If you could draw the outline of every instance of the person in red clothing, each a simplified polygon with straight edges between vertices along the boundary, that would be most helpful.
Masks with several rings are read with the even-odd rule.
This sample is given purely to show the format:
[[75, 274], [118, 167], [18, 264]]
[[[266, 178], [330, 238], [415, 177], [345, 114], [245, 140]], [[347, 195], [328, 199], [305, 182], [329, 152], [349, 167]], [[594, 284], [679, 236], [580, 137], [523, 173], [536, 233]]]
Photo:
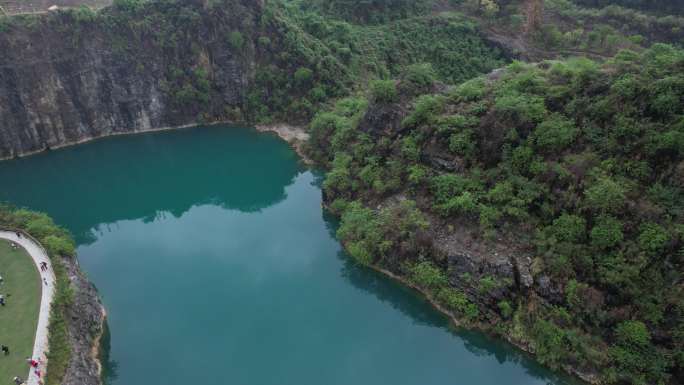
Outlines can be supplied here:
[[26, 360], [29, 364], [30, 366], [34, 368], [38, 368], [39, 364], [40, 363], [32, 358], [27, 357]]

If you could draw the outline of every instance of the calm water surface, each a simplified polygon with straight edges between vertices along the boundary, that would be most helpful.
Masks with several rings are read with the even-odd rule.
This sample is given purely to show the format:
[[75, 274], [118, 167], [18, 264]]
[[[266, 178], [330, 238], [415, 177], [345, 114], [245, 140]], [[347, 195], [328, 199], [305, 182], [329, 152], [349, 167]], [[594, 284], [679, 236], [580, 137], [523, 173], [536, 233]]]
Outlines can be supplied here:
[[207, 127], [186, 130], [112, 138], [0, 164], [0, 199], [45, 212], [74, 233], [82, 266], [99, 289], [109, 313], [110, 340], [107, 367], [108, 383], [120, 385], [179, 384], [309, 385], [350, 384], [426, 385], [431, 384], [500, 385], [570, 384], [568, 380], [555, 376], [509, 346], [476, 333], [451, 330], [446, 319], [432, 309], [415, 293], [380, 275], [349, 262], [334, 237], [335, 224], [321, 209], [320, 177], [300, 167], [295, 154], [280, 139], [243, 128]]

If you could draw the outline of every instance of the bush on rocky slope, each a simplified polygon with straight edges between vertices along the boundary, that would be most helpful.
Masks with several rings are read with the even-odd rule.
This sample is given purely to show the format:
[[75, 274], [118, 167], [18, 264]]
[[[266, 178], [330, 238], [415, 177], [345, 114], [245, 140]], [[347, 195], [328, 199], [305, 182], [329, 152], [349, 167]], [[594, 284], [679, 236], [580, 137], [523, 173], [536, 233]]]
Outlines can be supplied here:
[[[311, 125], [313, 157], [331, 168], [323, 187], [330, 207], [342, 215], [340, 237], [362, 263], [378, 264], [411, 277], [427, 260], [447, 273], [450, 288], [465, 289], [469, 300], [481, 305], [480, 320], [530, 348], [550, 367], [571, 366], [586, 374], [598, 371], [605, 382], [658, 383], [680, 377], [684, 366], [684, 306], [681, 283], [684, 248], [684, 100], [684, 52], [667, 45], [655, 45], [642, 53], [623, 51], [602, 65], [586, 59], [544, 62], [536, 65], [519, 63], [443, 91], [411, 98], [403, 94], [386, 101], [373, 93], [370, 104], [363, 95], [340, 101], [335, 108], [319, 114]], [[453, 271], [462, 268], [456, 256], [441, 257], [435, 234], [458, 232], [476, 222], [471, 232], [484, 234], [475, 242], [485, 246], [508, 239], [511, 249], [527, 250], [533, 283], [526, 284], [522, 272], [466, 273], [457, 276]], [[413, 218], [432, 217], [429, 230], [410, 227], [403, 240], [392, 240], [381, 219], [388, 208], [376, 214], [363, 206], [389, 205], [398, 196], [418, 202]], [[408, 80], [399, 80], [398, 90]]]

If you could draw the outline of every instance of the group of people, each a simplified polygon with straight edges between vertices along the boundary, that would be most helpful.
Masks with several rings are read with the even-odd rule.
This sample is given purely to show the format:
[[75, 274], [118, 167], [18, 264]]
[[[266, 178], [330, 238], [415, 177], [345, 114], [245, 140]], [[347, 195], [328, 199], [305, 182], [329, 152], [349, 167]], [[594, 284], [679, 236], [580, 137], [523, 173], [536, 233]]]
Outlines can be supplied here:
[[[5, 306], [5, 299], [3, 294], [0, 294], [0, 304], [1, 306]], [[2, 276], [0, 274], [0, 285], [1, 287], [4, 282], [4, 280]]]
[[[42, 373], [40, 367], [44, 364], [40, 358], [37, 360], [27, 356], [26, 360], [33, 372], [38, 378], [40, 383], [42, 383], [41, 379]], [[26, 383], [22, 377], [18, 376], [14, 376], [12, 379], [15, 385], [22, 385]], [[2, 354], [6, 356], [10, 354], [10, 350], [8, 346], [2, 344], [0, 347]], [[43, 261], [39, 265], [41, 272], [47, 272], [49, 267], [47, 262]], [[5, 297], [0, 293], [0, 305], [5, 307]], [[10, 242], [10, 246], [15, 250], [17, 250], [19, 246], [14, 242]], [[44, 284], [48, 285], [47, 279], [44, 276], [42, 279]], [[18, 238], [22, 238], [22, 234], [18, 231], [16, 234]], [[0, 287], [4, 282], [2, 276], [0, 276]]]
[[[47, 272], [49, 268], [48, 264], [46, 261], [42, 261], [39, 265], [41, 272]], [[5, 296], [4, 295], [0, 293], [0, 306], [5, 306], [6, 304]], [[16, 250], [18, 246], [15, 242], [10, 242], [11, 247]], [[48, 280], [44, 277], [42, 277], [42, 282], [43, 280], [44, 285], [48, 286]], [[0, 287], [4, 283], [4, 279], [0, 274]], [[21, 233], [17, 232], [17, 236], [21, 239]]]
[[[34, 372], [34, 373], [38, 378], [39, 379], [39, 383], [42, 383], [41, 376], [42, 372], [41, 374], [40, 368], [43, 364], [41, 359], [40, 358], [36, 360], [30, 357], [27, 357], [26, 360], [30, 367]], [[13, 382], [17, 385], [21, 385], [25, 384], [25, 382], [21, 377], [17, 376], [16, 375], [13, 379]]]

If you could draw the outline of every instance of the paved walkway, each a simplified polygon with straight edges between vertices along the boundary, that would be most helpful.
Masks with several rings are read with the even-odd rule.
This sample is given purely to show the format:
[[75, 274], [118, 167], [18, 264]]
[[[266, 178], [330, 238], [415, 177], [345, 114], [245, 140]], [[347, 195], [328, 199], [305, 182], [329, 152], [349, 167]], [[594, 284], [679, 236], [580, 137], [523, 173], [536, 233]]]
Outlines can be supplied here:
[[[6, 239], [15, 242], [24, 248], [32, 258], [39, 272], [40, 271], [40, 263], [46, 262], [49, 269], [45, 272], [40, 272], [42, 283], [40, 309], [35, 341], [33, 351], [33, 359], [39, 359], [43, 362], [40, 367], [41, 375], [44, 376], [45, 368], [47, 361], [46, 353], [48, 348], [48, 330], [50, 311], [50, 307], [53, 300], [55, 288], [55, 278], [51, 263], [45, 250], [38, 244], [31, 239], [22, 234], [20, 239], [16, 233], [7, 231], [0, 230], [0, 238]], [[40, 378], [35, 374], [33, 369], [30, 368], [26, 383], [28, 385], [37, 385], [41, 383]]]

